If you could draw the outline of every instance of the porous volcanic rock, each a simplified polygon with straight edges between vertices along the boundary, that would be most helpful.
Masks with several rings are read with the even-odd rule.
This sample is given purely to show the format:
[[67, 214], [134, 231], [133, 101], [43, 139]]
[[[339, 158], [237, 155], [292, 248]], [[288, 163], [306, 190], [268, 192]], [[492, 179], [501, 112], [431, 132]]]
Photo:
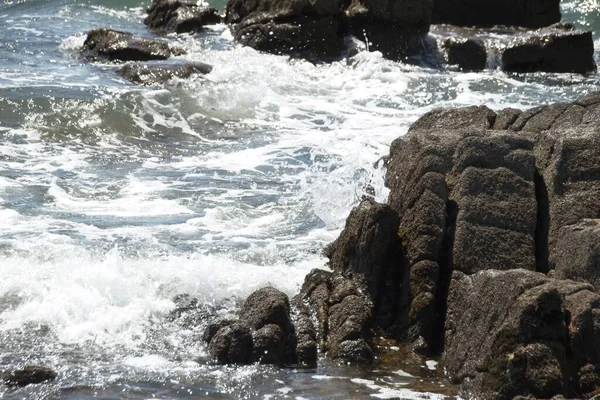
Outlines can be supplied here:
[[212, 66], [202, 63], [194, 62], [196, 63], [177, 63], [163, 64], [131, 63], [127, 64], [118, 70], [117, 74], [134, 83], [146, 85], [163, 84], [174, 78], [180, 78], [184, 79], [196, 74], [209, 74], [212, 70]]
[[215, 8], [200, 6], [196, 4], [175, 0], [153, 0], [148, 9], [148, 15], [145, 19], [144, 22], [150, 29], [158, 33], [178, 33], [195, 32], [203, 30], [206, 25], [213, 25], [222, 22], [222, 19]]

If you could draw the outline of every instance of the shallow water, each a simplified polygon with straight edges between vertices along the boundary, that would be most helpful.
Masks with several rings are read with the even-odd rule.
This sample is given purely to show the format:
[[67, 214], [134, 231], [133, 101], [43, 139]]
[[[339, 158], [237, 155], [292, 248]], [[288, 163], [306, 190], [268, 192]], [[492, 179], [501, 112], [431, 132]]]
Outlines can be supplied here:
[[[380, 54], [363, 50], [349, 60], [323, 65], [265, 54], [234, 44], [226, 26], [218, 26], [201, 35], [169, 36], [189, 51], [183, 58], [213, 64], [212, 74], [190, 81], [173, 81], [164, 87], [140, 88], [115, 76], [115, 65], [85, 64], [77, 56], [85, 31], [95, 27], [110, 27], [150, 36], [143, 24], [145, 1], [0, 0], [0, 292], [0, 370], [34, 362], [53, 366], [61, 373], [58, 382], [12, 391], [0, 386], [0, 398], [12, 399], [283, 398], [438, 398], [416, 392], [446, 385], [437, 373], [413, 362], [401, 366], [412, 378], [395, 370], [363, 370], [324, 363], [316, 370], [282, 370], [265, 366], [217, 367], [206, 364], [206, 350], [199, 339], [204, 322], [189, 324], [194, 315], [174, 313], [176, 295], [186, 294], [198, 300], [200, 311], [228, 315], [236, 312], [240, 300], [257, 288], [270, 284], [293, 296], [308, 271], [325, 263], [320, 250], [337, 236], [351, 207], [357, 203], [369, 183], [380, 201], [388, 196], [376, 161], [387, 152], [389, 144], [423, 113], [437, 106], [485, 104], [496, 109], [510, 106], [519, 108], [575, 98], [598, 87], [598, 75], [508, 74], [497, 71], [464, 74], [428, 69], [385, 60]], [[595, 0], [565, 1], [563, 19], [600, 33], [600, 9]]]

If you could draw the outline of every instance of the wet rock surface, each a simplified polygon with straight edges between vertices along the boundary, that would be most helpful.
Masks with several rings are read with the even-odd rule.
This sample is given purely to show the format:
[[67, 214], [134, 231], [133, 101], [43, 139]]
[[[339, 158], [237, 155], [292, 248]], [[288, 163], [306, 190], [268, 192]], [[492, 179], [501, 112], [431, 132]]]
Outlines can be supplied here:
[[373, 49], [378, 50], [390, 58], [401, 58], [421, 50], [420, 40], [428, 32], [432, 5], [431, 1], [413, 1], [391, 2], [384, 0], [369, 0], [346, 2], [336, 0], [298, 1], [268, 1], [230, 0], [227, 5], [226, 22], [232, 25], [232, 31], [236, 40], [243, 44], [259, 50], [279, 54], [297, 55], [316, 60], [327, 60], [339, 58], [346, 51], [345, 39], [350, 32], [361, 39], [368, 37]]
[[195, 74], [205, 75], [211, 72], [213, 68], [209, 64], [197, 63], [174, 63], [166, 64], [162, 63], [158, 64], [136, 63], [127, 64], [118, 70], [117, 74], [134, 83], [145, 85], [163, 84], [174, 78], [188, 78]]
[[576, 30], [571, 24], [556, 24], [546, 28], [533, 30], [514, 27], [468, 28], [445, 25], [432, 26], [430, 39], [436, 42], [434, 48], [439, 49], [443, 62], [465, 71], [478, 71], [488, 68], [499, 68], [508, 72], [527, 72], [584, 73], [596, 70], [594, 58], [594, 46], [591, 32]]
[[58, 375], [55, 371], [48, 367], [34, 365], [30, 365], [17, 370], [9, 371], [0, 374], [1, 381], [7, 386], [20, 387], [32, 384], [37, 384], [52, 381], [56, 379]]
[[190, 33], [202, 31], [206, 25], [211, 25], [221, 23], [222, 19], [217, 10], [210, 7], [203, 7], [193, 3], [189, 3], [176, 0], [153, 0], [148, 9], [148, 15], [144, 21], [148, 28], [158, 33]]
[[493, 26], [497, 25], [518, 26], [533, 28], [541, 28], [560, 21], [561, 17], [559, 0], [435, 0], [432, 18], [434, 24], [450, 24], [460, 26]]
[[[600, 178], [597, 173], [600, 162], [600, 130], [597, 126], [600, 91], [570, 103], [558, 103], [523, 111], [512, 109], [494, 111], [484, 106], [433, 110], [416, 121], [405, 136], [394, 141], [385, 160], [387, 168], [385, 183], [390, 190], [388, 205], [366, 198], [352, 210], [340, 235], [325, 251], [331, 271], [316, 269], [307, 275], [299, 293], [289, 303], [285, 295], [271, 288], [262, 289], [248, 297], [238, 323], [253, 331], [254, 360], [258, 362], [315, 364], [318, 352], [342, 363], [367, 364], [378, 360], [377, 337], [384, 337], [411, 344], [413, 351], [429, 356], [441, 355], [447, 376], [468, 395], [487, 399], [538, 398], [594, 396], [600, 386], [600, 296], [593, 285], [598, 285], [596, 260], [600, 213]], [[214, 326], [208, 334], [211, 345], [224, 327]]]
[[165, 60], [171, 57], [184, 54], [183, 50], [178, 48], [172, 47], [167, 43], [162, 41], [140, 37], [127, 32], [118, 31], [110, 29], [96, 29], [89, 32], [83, 46], [83, 54], [85, 57], [95, 61], [136, 61]]

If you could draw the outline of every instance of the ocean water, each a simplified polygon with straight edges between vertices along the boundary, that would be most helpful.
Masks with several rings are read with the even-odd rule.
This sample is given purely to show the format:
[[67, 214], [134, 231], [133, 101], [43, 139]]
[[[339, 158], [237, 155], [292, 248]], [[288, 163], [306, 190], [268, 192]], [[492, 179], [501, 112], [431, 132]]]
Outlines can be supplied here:
[[[235, 44], [226, 26], [216, 26], [202, 34], [167, 37], [189, 52], [180, 58], [213, 64], [213, 73], [193, 80], [173, 81], [162, 87], [138, 87], [117, 77], [115, 65], [86, 63], [77, 55], [86, 31], [102, 26], [150, 36], [142, 22], [147, 2], [135, 0], [0, 0], [0, 371], [34, 363], [48, 365], [60, 372], [57, 382], [14, 390], [0, 385], [1, 399], [269, 399], [370, 398], [437, 399], [447, 392], [447, 383], [433, 362], [419, 365], [398, 353], [398, 362], [385, 368], [355, 368], [322, 362], [318, 369], [298, 370], [259, 366], [211, 366], [200, 338], [208, 314], [233, 315], [247, 294], [269, 284], [291, 295], [297, 292], [307, 271], [324, 265], [321, 249], [337, 237], [349, 212], [370, 184], [381, 202], [387, 197], [379, 161], [393, 139], [404, 134], [413, 121], [436, 106], [486, 105], [495, 109], [510, 107], [524, 108], [556, 101], [571, 100], [598, 87], [599, 75], [509, 74], [494, 70], [477, 73], [449, 72], [389, 61], [364, 48], [353, 57], [324, 66], [263, 53]], [[600, 33], [600, 7], [596, 0], [563, 1], [563, 20]], [[194, 306], [182, 309], [181, 298]]]

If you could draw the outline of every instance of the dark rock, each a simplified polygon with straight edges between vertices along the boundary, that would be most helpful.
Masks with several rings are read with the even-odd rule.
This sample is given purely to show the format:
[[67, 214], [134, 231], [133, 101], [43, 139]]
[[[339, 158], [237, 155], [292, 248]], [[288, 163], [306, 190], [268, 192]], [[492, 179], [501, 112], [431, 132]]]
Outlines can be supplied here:
[[209, 344], [218, 331], [222, 328], [231, 325], [237, 321], [230, 319], [222, 319], [211, 323], [208, 325], [203, 334], [202, 339], [205, 343]]
[[445, 50], [447, 62], [450, 65], [456, 65], [463, 71], [480, 71], [486, 68], [488, 53], [484, 42], [480, 39], [468, 38], [448, 38], [442, 42], [442, 49]]
[[279, 325], [269, 324], [255, 331], [253, 335], [253, 359], [263, 364], [270, 364], [283, 365], [286, 360], [286, 348], [284, 332]]
[[346, 2], [337, 0], [324, 0], [312, 1], [304, 0], [289, 2], [284, 1], [246, 0], [229, 0], [227, 7], [226, 21], [232, 25], [232, 31], [236, 40], [243, 44], [260, 50], [278, 54], [291, 54], [318, 60], [327, 60], [339, 58], [346, 49], [344, 38], [350, 33], [370, 43], [370, 49], [382, 51], [388, 57], [401, 58], [421, 49], [420, 39], [428, 32], [432, 4], [430, 0], [424, 1], [409, 0], [395, 3], [387, 0], [370, 0]]
[[216, 332], [210, 341], [208, 348], [209, 355], [215, 361], [220, 364], [250, 364], [253, 360], [253, 339], [251, 330], [247, 325], [237, 322], [232, 324], [224, 326]]
[[254, 330], [258, 330], [267, 325], [272, 324], [280, 326], [286, 335], [291, 330], [290, 309], [290, 303], [286, 294], [272, 287], [265, 287], [254, 292], [247, 298], [242, 308], [240, 315], [240, 321], [249, 326]]
[[449, 24], [461, 26], [493, 26], [497, 25], [518, 26], [533, 28], [540, 28], [559, 22], [561, 18], [559, 0], [434, 0], [432, 23], [437, 24]]
[[510, 399], [518, 395], [548, 398], [558, 394], [572, 396], [585, 390], [579, 376], [586, 376], [585, 382], [595, 382], [597, 375], [593, 366], [600, 365], [597, 351], [600, 328], [600, 296], [591, 292], [591, 286], [570, 281], [555, 280], [538, 273], [522, 270], [505, 271], [485, 271], [469, 276], [455, 271], [450, 285], [446, 323], [446, 346], [443, 358], [443, 365], [452, 380], [477, 397], [495, 399]]
[[594, 60], [594, 45], [591, 31], [568, 31], [560, 29], [549, 28], [517, 37], [503, 48], [501, 52], [501, 69], [508, 72], [535, 72], [539, 71], [565, 73], [563, 72], [583, 73], [594, 71], [596, 67]]
[[6, 372], [2, 374], [2, 381], [8, 386], [25, 386], [31, 384], [37, 384], [55, 380], [57, 377], [57, 373], [49, 367], [30, 365], [31, 366], [26, 366], [21, 369]]
[[292, 301], [292, 319], [296, 334], [296, 353], [297, 363], [302, 366], [311, 367], [316, 367], [318, 355], [317, 334], [316, 329], [313, 323], [310, 311], [304, 303], [301, 295], [296, 295]]
[[162, 84], [174, 78], [188, 78], [194, 74], [207, 74], [211, 72], [212, 66], [201, 63], [190, 63], [164, 64], [146, 64], [132, 63], [124, 66], [117, 71], [117, 74], [134, 83], [147, 85]]
[[195, 32], [203, 30], [206, 25], [219, 24], [222, 20], [216, 9], [207, 7], [202, 7], [192, 3], [188, 3], [177, 0], [153, 0], [148, 10], [148, 15], [144, 22], [150, 29], [160, 33], [176, 33]]
[[457, 109], [448, 109], [440, 108], [432, 110], [421, 117], [411, 125], [409, 132], [421, 130], [425, 130], [446, 129], [450, 130], [459, 129], [490, 129], [494, 124], [496, 116], [495, 112], [485, 106], [471, 106]]
[[442, 56], [449, 65], [456, 65], [464, 71], [475, 71], [483, 69], [488, 65], [492, 68], [499, 67], [506, 72], [548, 72], [565, 73], [569, 72], [584, 73], [597, 70], [594, 59], [594, 47], [591, 32], [575, 30], [571, 25], [557, 24], [547, 28], [536, 30], [514, 27], [470, 28], [445, 25], [432, 25], [430, 37], [438, 44], [433, 47], [433, 52], [441, 50]]
[[585, 219], [574, 225], [570, 225], [563, 227], [559, 230], [555, 253], [555, 266], [554, 277], [560, 279], [571, 279], [576, 281], [590, 283], [600, 292], [600, 220], [595, 219], [593, 220]]
[[397, 316], [402, 292], [401, 287], [405, 272], [400, 241], [398, 236], [399, 218], [396, 212], [386, 205], [379, 204], [372, 200], [366, 199], [353, 209], [347, 219], [345, 228], [335, 242], [328, 248], [327, 253], [332, 269], [346, 277], [354, 278], [355, 282], [362, 282], [374, 306], [374, 315], [377, 327], [385, 329], [393, 325]]
[[134, 36], [133, 34], [109, 29], [96, 29], [89, 32], [83, 46], [83, 52], [85, 56], [95, 60], [122, 61], [135, 61], [164, 60], [173, 55], [182, 55], [184, 51], [177, 48], [171, 48], [168, 43], [156, 40]]

